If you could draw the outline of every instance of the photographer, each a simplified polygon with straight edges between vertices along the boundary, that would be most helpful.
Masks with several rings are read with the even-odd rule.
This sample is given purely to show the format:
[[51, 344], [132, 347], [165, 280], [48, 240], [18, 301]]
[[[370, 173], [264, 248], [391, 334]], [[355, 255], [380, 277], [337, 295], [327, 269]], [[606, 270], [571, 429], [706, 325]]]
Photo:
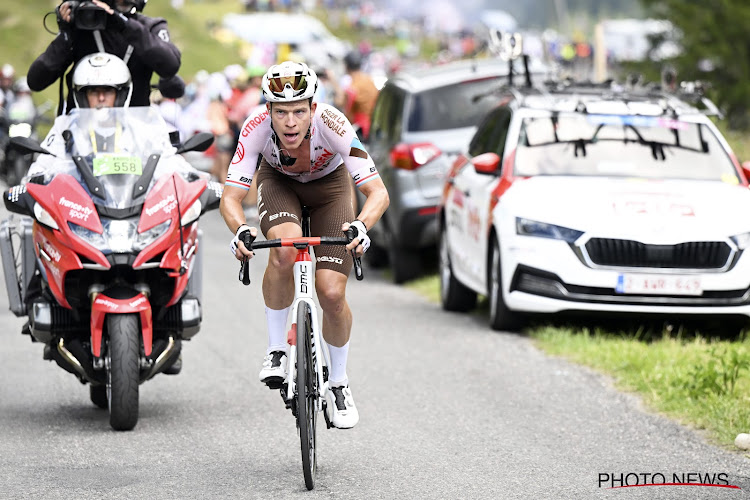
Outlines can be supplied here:
[[[45, 51], [32, 63], [27, 75], [29, 87], [34, 91], [41, 91], [63, 76], [69, 67], [87, 55], [98, 52], [106, 52], [117, 56], [126, 62], [133, 80], [132, 106], [146, 106], [150, 105], [151, 78], [154, 72], [161, 77], [159, 87], [163, 94], [172, 97], [180, 97], [184, 91], [184, 83], [176, 74], [180, 67], [181, 57], [179, 49], [171, 43], [166, 20], [162, 18], [151, 18], [140, 13], [148, 0], [94, 0], [81, 2], [68, 0], [57, 7], [58, 34]], [[71, 87], [72, 71], [66, 77], [68, 87], [67, 110], [74, 108]]]

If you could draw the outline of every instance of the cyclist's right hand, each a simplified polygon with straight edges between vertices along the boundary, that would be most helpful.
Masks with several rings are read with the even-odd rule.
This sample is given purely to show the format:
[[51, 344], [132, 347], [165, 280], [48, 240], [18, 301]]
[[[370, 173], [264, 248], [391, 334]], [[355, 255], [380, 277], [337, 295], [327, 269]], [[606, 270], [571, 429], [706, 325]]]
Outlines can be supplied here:
[[230, 250], [237, 260], [246, 260], [252, 258], [254, 254], [248, 249], [257, 235], [257, 229], [243, 224], [237, 230], [234, 237], [231, 241], [230, 246]]

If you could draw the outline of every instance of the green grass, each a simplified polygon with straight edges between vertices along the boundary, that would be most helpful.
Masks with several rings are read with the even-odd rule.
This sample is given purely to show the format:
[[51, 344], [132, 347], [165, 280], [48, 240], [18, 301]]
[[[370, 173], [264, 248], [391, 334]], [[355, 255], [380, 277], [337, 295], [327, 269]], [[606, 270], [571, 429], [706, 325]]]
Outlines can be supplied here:
[[[242, 6], [238, 0], [190, 1], [180, 10], [173, 9], [167, 0], [149, 2], [144, 13], [153, 17], [163, 17], [167, 19], [173, 42], [182, 51], [182, 64], [179, 74], [189, 81], [200, 68], [210, 72], [222, 70], [225, 66], [235, 63], [244, 64], [238, 43], [222, 43], [213, 36], [213, 27], [220, 23], [222, 15], [227, 12], [239, 12]], [[14, 65], [18, 76], [25, 75], [34, 59], [45, 50], [55, 36], [43, 29], [42, 20], [46, 12], [52, 12], [59, 2], [46, 0], [28, 0], [24, 2], [0, 2], [0, 44], [3, 56], [1, 63], [9, 62]], [[42, 92], [35, 94], [35, 101], [39, 104], [47, 100], [57, 103], [58, 84], [54, 83]], [[48, 28], [56, 33], [57, 29], [54, 15], [49, 15], [46, 22]]]
[[528, 332], [542, 349], [551, 354], [563, 357], [613, 376], [619, 388], [639, 393], [649, 407], [693, 428], [705, 430], [711, 440], [720, 445], [730, 447], [737, 434], [750, 431], [750, 342], [745, 337], [732, 341], [707, 339], [701, 336], [685, 339], [666, 334], [661, 338], [650, 342], [639, 338], [637, 333], [615, 333], [598, 330], [557, 328], [542, 326]]

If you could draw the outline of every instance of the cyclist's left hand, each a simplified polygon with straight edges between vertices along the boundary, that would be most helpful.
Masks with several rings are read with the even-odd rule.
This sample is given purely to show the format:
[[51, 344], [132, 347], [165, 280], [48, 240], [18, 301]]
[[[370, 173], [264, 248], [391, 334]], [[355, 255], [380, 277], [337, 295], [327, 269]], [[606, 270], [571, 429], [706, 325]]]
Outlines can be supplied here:
[[351, 227], [355, 229], [354, 239], [345, 248], [350, 251], [355, 250], [355, 254], [360, 257], [366, 252], [370, 245], [370, 239], [367, 234], [367, 230], [364, 224], [360, 220], [356, 220], [350, 223], [344, 223], [342, 226], [342, 231], [346, 231]]

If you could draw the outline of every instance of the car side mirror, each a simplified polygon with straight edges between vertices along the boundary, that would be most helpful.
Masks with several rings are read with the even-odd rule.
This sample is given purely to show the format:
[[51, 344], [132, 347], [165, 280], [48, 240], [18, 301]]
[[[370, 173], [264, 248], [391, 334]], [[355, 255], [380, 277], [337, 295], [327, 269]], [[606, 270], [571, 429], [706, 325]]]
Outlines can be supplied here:
[[207, 150], [212, 144], [214, 140], [213, 134], [206, 132], [201, 132], [186, 140], [182, 145], [178, 147], [176, 153], [179, 154], [190, 151], [197, 151], [202, 152]]
[[477, 156], [471, 160], [477, 173], [492, 174], [497, 172], [500, 161], [500, 157], [495, 153], [489, 152]]
[[36, 141], [30, 138], [18, 136], [10, 138], [9, 146], [23, 154], [31, 154], [35, 153], [46, 154], [53, 154], [44, 148]]
[[741, 165], [742, 170], [747, 180], [750, 181], [750, 161], [743, 161]]

